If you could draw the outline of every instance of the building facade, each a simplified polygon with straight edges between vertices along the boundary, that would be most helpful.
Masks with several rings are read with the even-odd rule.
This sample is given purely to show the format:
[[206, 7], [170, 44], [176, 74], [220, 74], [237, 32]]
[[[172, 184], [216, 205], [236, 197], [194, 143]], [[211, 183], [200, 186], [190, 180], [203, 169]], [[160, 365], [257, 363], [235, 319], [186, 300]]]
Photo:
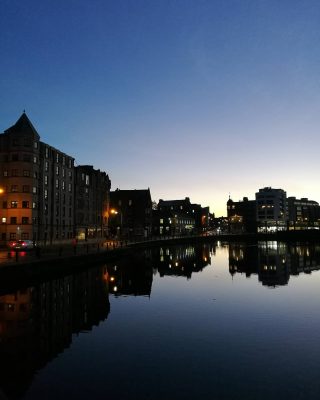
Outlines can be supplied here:
[[282, 189], [275, 189], [270, 187], [266, 187], [260, 190], [256, 193], [257, 213], [257, 228], [258, 232], [272, 232], [279, 231], [288, 229], [287, 228], [286, 195], [286, 192]]
[[118, 189], [110, 192], [109, 223], [109, 231], [110, 235], [127, 239], [149, 237], [152, 233], [152, 203], [150, 191], [149, 189], [137, 190], [123, 190]]
[[75, 226], [76, 236], [78, 239], [103, 238], [107, 237], [108, 233], [108, 218], [110, 195], [111, 182], [107, 174], [99, 170], [95, 170], [93, 166], [85, 165], [75, 167], [75, 194], [76, 198], [75, 215]]
[[103, 172], [94, 170], [92, 166], [82, 166], [75, 170], [73, 157], [41, 141], [40, 136], [24, 112], [15, 124], [0, 135], [0, 207], [1, 212], [0, 237], [2, 246], [11, 240], [27, 239], [47, 244], [69, 240], [78, 234], [82, 237], [102, 237], [106, 235], [107, 231], [110, 184], [109, 177]]
[[295, 197], [287, 197], [287, 204], [288, 224], [289, 230], [319, 229], [320, 225], [320, 207], [318, 202], [304, 198], [298, 199]]

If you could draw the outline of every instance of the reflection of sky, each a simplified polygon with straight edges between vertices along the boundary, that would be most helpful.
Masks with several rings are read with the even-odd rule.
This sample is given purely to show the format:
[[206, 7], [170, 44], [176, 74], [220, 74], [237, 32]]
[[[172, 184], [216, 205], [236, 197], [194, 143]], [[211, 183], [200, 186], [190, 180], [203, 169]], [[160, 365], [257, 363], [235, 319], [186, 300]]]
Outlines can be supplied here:
[[190, 197], [192, 201], [208, 205], [220, 216], [224, 212], [229, 191], [234, 201], [247, 195], [252, 199], [259, 186], [283, 187], [291, 195], [320, 200], [320, 192], [314, 183], [319, 169], [319, 73], [320, 5], [317, 0], [251, 1], [218, 1], [104, 2], [99, 0], [70, 2], [54, 1], [2, 1], [0, 8], [1, 35], [0, 46], [2, 75], [0, 105], [2, 131], [14, 123], [24, 108], [45, 141], [75, 156], [78, 163], [92, 164], [110, 173], [113, 187], [130, 188], [150, 187], [154, 200]]
[[200, 272], [192, 275], [192, 279], [187, 280], [182, 277], [154, 276], [151, 297], [110, 297], [111, 311], [108, 320], [90, 332], [75, 339], [72, 347], [38, 374], [28, 398], [33, 399], [43, 390], [53, 385], [52, 397], [59, 391], [59, 382], [65, 382], [64, 395], [74, 398], [86, 398], [89, 388], [93, 398], [103, 399], [106, 392], [113, 398], [191, 399], [234, 398], [259, 399], [282, 398], [298, 398], [303, 389], [303, 398], [318, 399], [320, 392], [318, 376], [318, 362], [320, 354], [319, 284], [320, 272], [314, 272], [310, 275], [302, 274], [291, 279], [289, 285], [271, 289], [261, 285], [256, 275], [246, 278], [244, 274], [236, 274], [232, 277], [229, 273], [228, 252], [220, 248], [212, 259], [212, 263]]

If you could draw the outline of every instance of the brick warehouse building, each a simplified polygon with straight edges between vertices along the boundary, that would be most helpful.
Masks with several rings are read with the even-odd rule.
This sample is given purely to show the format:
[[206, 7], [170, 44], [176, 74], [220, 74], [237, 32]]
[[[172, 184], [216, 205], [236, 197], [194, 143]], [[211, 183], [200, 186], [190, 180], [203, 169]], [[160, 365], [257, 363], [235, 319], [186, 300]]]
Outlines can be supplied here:
[[[38, 133], [24, 112], [15, 124], [0, 135], [0, 204], [1, 216], [0, 233], [1, 245], [9, 240], [20, 239], [28, 239], [50, 243], [70, 239], [75, 236], [75, 218], [76, 192], [74, 158], [41, 141]], [[101, 209], [101, 215], [107, 213], [109, 195], [103, 203], [105, 209]], [[90, 202], [89, 209], [94, 206]], [[110, 191], [110, 186], [105, 190]], [[102, 237], [102, 230], [99, 231]]]

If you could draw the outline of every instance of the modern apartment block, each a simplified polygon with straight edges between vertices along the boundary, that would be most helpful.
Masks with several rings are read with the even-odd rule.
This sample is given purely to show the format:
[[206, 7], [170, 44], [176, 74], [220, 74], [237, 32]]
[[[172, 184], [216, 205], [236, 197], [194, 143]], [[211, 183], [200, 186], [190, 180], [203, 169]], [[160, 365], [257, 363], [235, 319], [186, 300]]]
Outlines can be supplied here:
[[[87, 236], [91, 235], [95, 237], [106, 231], [108, 202], [109, 202], [110, 181], [106, 174], [87, 166], [81, 167], [89, 180], [82, 182], [80, 173], [77, 187], [74, 163], [74, 158], [47, 144], [40, 141], [40, 136], [24, 112], [15, 124], [0, 135], [0, 207], [1, 215], [0, 234], [1, 244], [5, 244], [8, 240], [25, 239], [44, 242], [44, 244], [67, 240], [76, 236], [76, 222], [79, 227], [79, 215], [82, 211], [77, 214], [77, 220], [75, 209], [83, 199], [86, 211], [80, 226]], [[76, 199], [76, 194], [80, 196], [80, 201]]]
[[289, 229], [294, 230], [298, 230], [310, 228], [314, 228], [319, 229], [320, 225], [320, 207], [318, 202], [304, 198], [298, 199], [295, 197], [287, 197], [287, 210], [289, 226]]
[[86, 239], [102, 237], [106, 237], [108, 234], [108, 218], [111, 182], [107, 174], [99, 170], [95, 170], [93, 166], [87, 165], [75, 167], [75, 193], [76, 197], [75, 218], [75, 223], [76, 237], [79, 239]]
[[286, 199], [286, 192], [282, 189], [275, 189], [270, 187], [266, 187], [258, 190], [260, 191], [256, 193], [257, 210], [257, 214], [258, 232], [269, 232], [283, 230], [287, 229]]

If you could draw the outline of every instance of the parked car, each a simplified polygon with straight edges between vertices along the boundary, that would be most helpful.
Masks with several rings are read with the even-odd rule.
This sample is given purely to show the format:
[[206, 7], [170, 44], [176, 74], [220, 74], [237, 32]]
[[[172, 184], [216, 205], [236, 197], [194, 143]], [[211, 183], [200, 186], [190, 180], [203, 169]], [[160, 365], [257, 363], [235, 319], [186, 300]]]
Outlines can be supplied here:
[[35, 245], [33, 241], [31, 240], [17, 240], [15, 241], [10, 241], [8, 247], [12, 250], [30, 250], [35, 248]]

